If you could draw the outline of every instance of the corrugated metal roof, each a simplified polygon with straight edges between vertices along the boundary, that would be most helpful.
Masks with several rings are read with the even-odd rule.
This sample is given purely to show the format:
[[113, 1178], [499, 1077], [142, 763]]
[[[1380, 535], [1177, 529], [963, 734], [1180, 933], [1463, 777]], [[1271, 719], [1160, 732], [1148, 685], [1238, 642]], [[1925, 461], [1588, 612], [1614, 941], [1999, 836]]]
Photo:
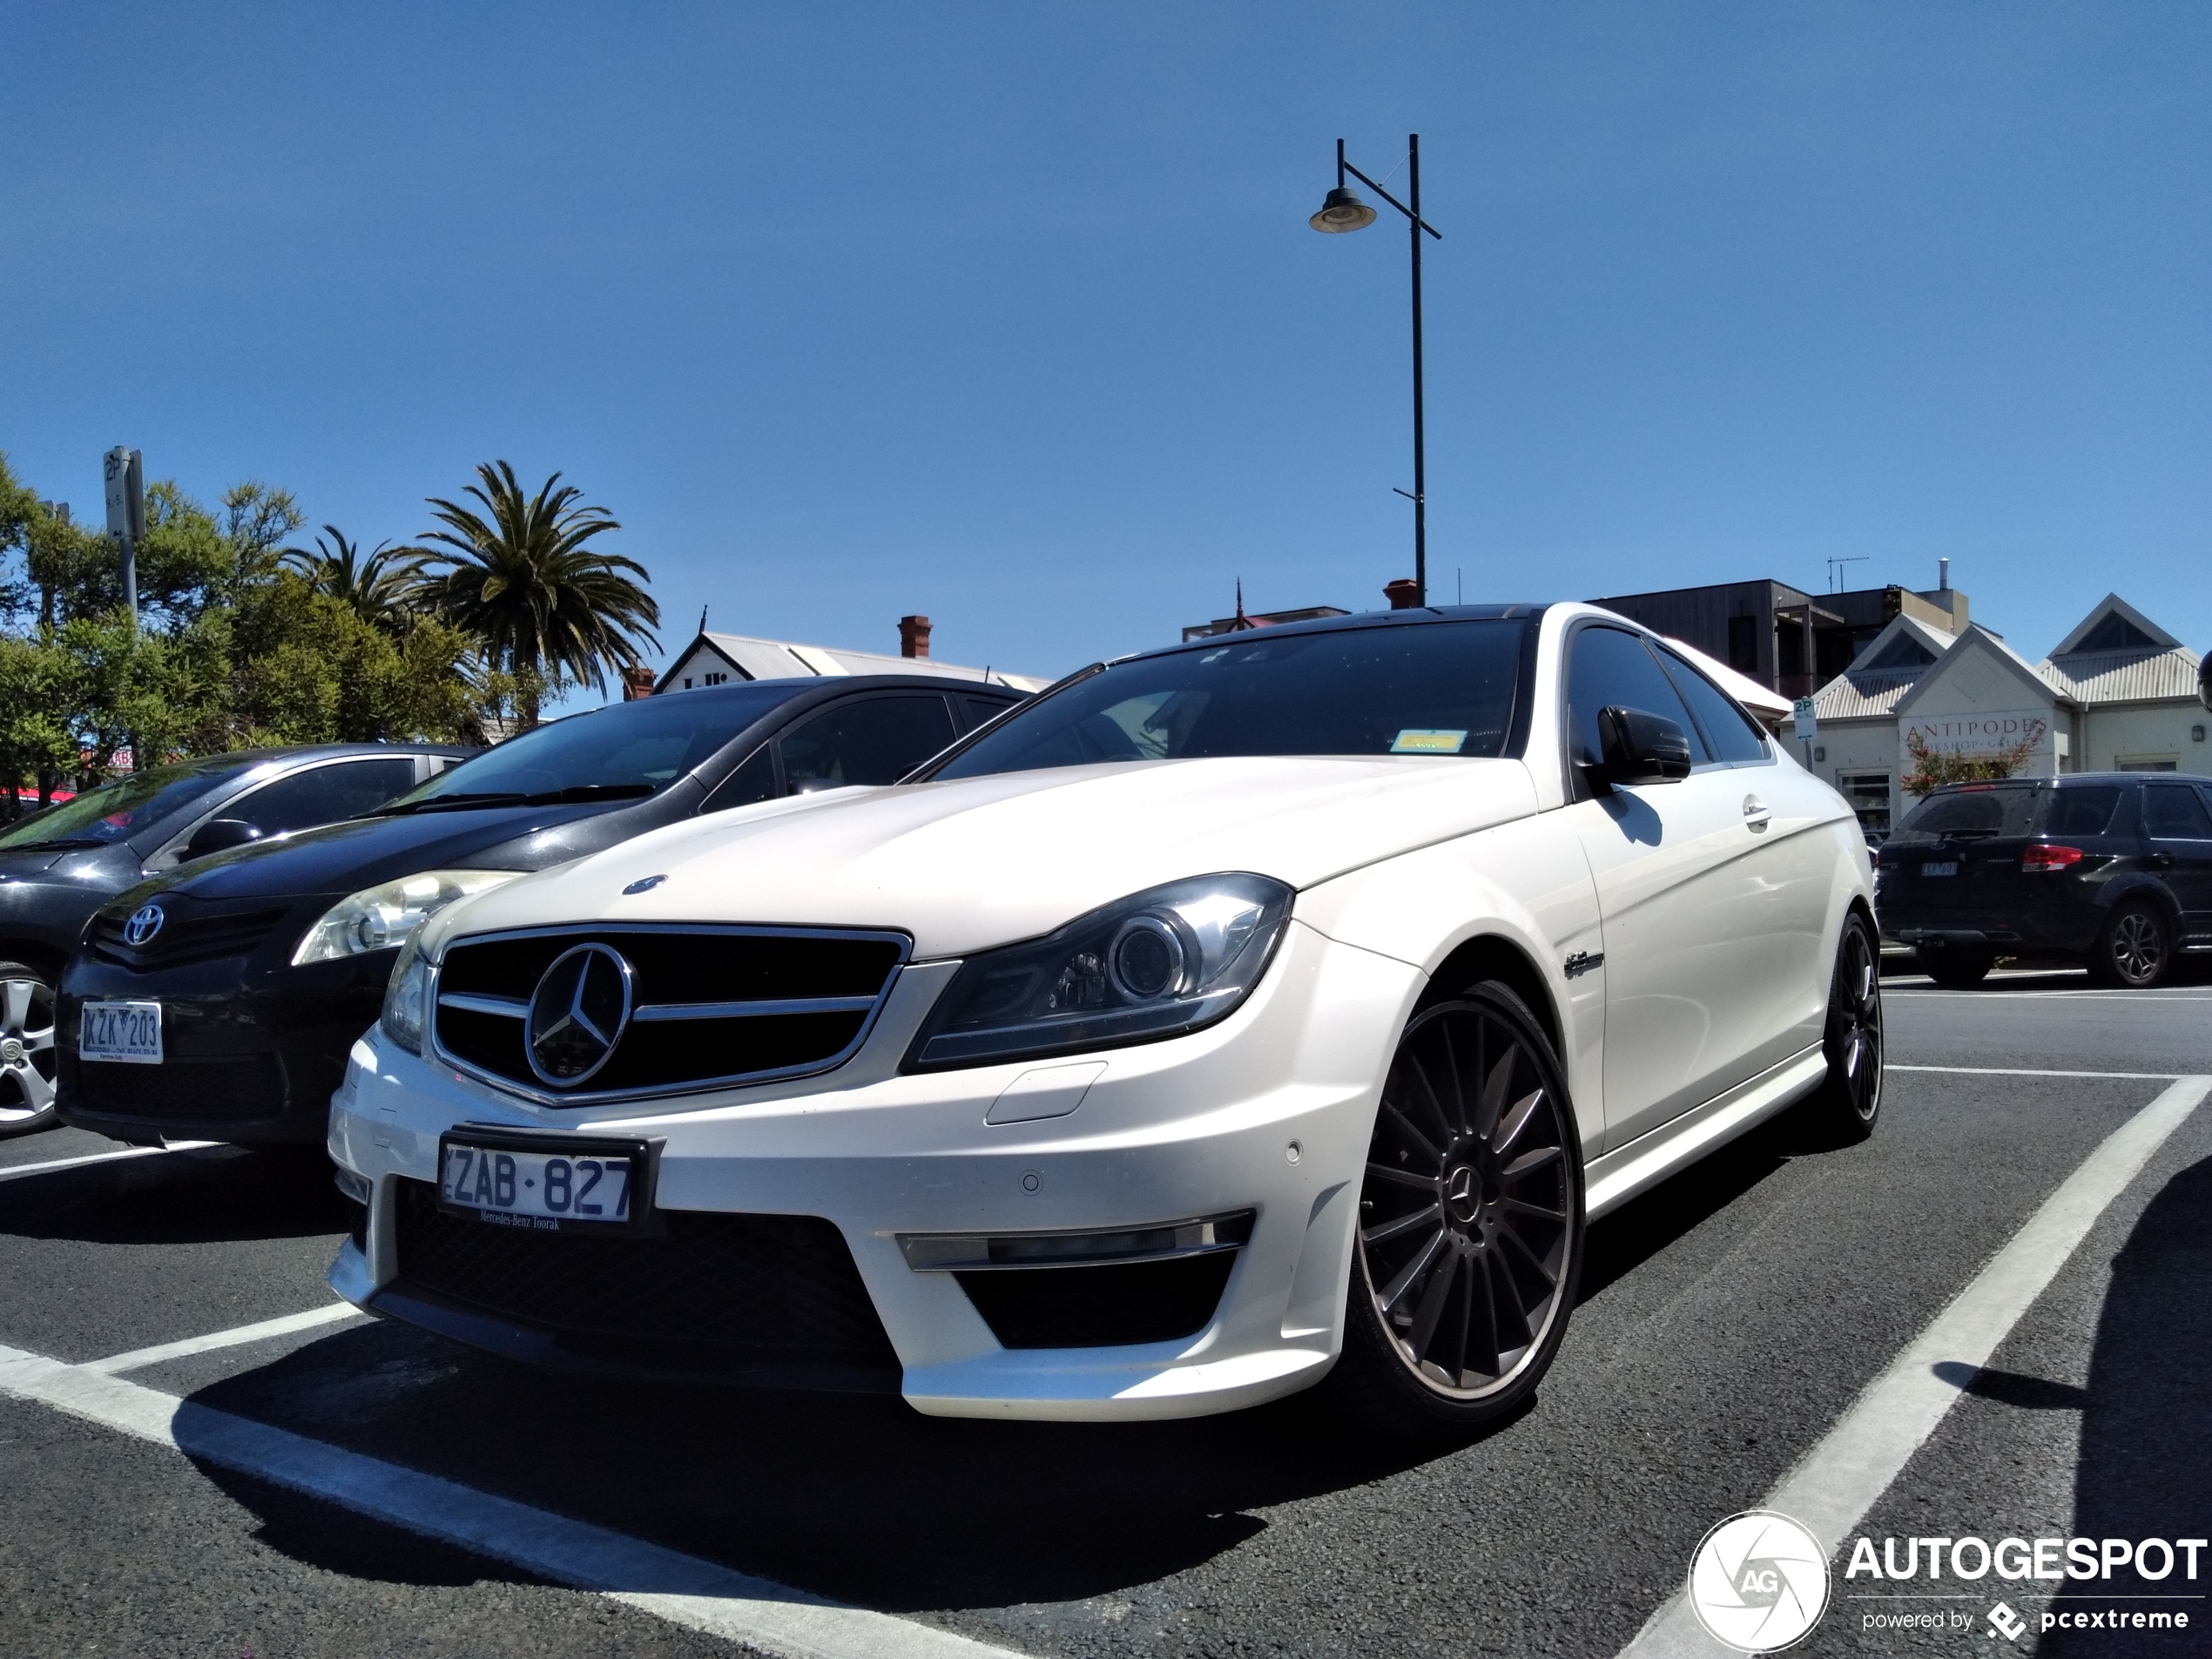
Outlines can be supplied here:
[[1824, 722], [1888, 716], [1929, 669], [1924, 667], [1909, 670], [1846, 672], [1820, 689], [1814, 696], [1816, 718]]
[[2195, 701], [2198, 695], [2199, 660], [2183, 646], [2170, 649], [2073, 653], [2048, 658], [2035, 671], [2047, 683], [2087, 705], [2170, 700]]

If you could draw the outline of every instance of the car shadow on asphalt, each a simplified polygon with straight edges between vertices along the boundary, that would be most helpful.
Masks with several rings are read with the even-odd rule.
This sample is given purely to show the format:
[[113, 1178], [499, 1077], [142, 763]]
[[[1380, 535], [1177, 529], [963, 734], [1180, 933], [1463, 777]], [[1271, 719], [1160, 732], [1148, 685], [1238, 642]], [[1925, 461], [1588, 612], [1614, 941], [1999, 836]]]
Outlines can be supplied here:
[[[925, 1418], [895, 1397], [803, 1394], [656, 1385], [542, 1372], [475, 1353], [403, 1325], [356, 1326], [191, 1394], [194, 1403], [255, 1419], [819, 1594], [892, 1612], [1080, 1601], [1185, 1572], [1268, 1531], [1271, 1507], [1379, 1482], [1461, 1448], [1383, 1442], [1351, 1433], [1305, 1398], [1223, 1416], [1143, 1425], [1017, 1423]], [[322, 1566], [371, 1578], [406, 1573], [370, 1532], [343, 1546], [275, 1522], [263, 1485], [201, 1460], [204, 1474], [269, 1523], [265, 1542]]]
[[[2175, 1541], [2212, 1534], [2212, 1298], [2206, 1295], [2206, 1264], [2212, 1261], [2212, 1157], [2175, 1174], [2148, 1206], [2114, 1262], [2088, 1367], [2070, 1535], [2080, 1539]], [[2129, 1629], [2054, 1629], [2040, 1635], [2039, 1655], [2168, 1654], [2202, 1649], [2212, 1602], [2203, 1599], [2212, 1575], [2212, 1550], [2198, 1550], [2195, 1582], [2188, 1581], [2186, 1556], [2175, 1548], [2170, 1570], [2147, 1579], [2130, 1564], [2094, 1581], [2067, 1584], [2051, 1605], [2053, 1612], [2122, 1609]], [[2190, 1633], [2131, 1628], [2137, 1611], [2187, 1612]], [[2178, 1595], [2190, 1600], [2113, 1600]], [[2165, 1568], [2168, 1558], [2154, 1554], [2152, 1565]]]
[[264, 1153], [228, 1147], [206, 1147], [145, 1157], [122, 1158], [43, 1172], [0, 1184], [0, 1235], [120, 1244], [205, 1244], [341, 1234], [350, 1224], [347, 1204], [334, 1187], [327, 1160], [299, 1152]]
[[1802, 1106], [1779, 1114], [1590, 1225], [1576, 1305], [1594, 1301], [1606, 1289], [1737, 1202], [1797, 1158], [1846, 1151], [1862, 1143], [1826, 1126], [1818, 1112]]

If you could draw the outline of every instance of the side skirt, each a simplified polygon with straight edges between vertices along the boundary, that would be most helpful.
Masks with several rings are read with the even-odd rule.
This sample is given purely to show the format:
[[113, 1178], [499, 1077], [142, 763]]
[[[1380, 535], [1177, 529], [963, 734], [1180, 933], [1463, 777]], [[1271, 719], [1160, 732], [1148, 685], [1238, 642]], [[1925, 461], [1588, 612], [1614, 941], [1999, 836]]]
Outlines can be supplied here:
[[1817, 1043], [1754, 1078], [1629, 1143], [1590, 1161], [1586, 1172], [1586, 1212], [1594, 1220], [1811, 1092], [1826, 1076], [1827, 1062], [1821, 1045]]

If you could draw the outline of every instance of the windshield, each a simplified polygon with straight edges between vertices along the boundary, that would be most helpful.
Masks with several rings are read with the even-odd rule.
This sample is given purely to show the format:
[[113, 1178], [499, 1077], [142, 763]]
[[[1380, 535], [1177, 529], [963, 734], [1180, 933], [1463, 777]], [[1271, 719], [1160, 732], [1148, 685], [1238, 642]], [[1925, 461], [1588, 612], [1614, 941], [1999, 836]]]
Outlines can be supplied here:
[[29, 846], [64, 841], [103, 844], [118, 841], [167, 817], [226, 780], [238, 777], [257, 762], [229, 757], [218, 763], [184, 764], [125, 775], [44, 811], [0, 834], [0, 848]]
[[2027, 836], [2039, 792], [2034, 786], [1968, 785], [1955, 792], [1931, 794], [1911, 812], [1892, 836], [1892, 843], [1909, 843], [1952, 838], [1979, 839]]
[[772, 681], [730, 688], [659, 695], [540, 725], [436, 778], [384, 810], [404, 810], [428, 803], [467, 798], [527, 798], [563, 794], [646, 795], [664, 787], [712, 755], [752, 722], [815, 681]]
[[1232, 756], [1420, 756], [1494, 758], [1502, 752], [1511, 719], [1524, 624], [1518, 621], [1471, 620], [1277, 635], [1257, 631], [1228, 640], [1116, 664], [1027, 706], [930, 775], [942, 779], [1089, 763]]

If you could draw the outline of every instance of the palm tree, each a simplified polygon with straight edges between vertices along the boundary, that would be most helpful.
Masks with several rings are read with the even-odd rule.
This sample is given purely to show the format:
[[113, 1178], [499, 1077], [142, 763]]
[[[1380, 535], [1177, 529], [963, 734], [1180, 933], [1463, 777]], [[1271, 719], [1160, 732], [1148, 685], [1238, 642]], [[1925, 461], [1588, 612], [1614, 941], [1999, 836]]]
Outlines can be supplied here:
[[540, 689], [573, 681], [604, 690], [606, 671], [635, 665], [644, 649], [657, 650], [658, 604], [625, 571], [650, 581], [645, 568], [631, 558], [591, 550], [589, 540], [621, 526], [602, 508], [577, 504], [582, 492], [552, 475], [534, 497], [524, 494], [510, 465], [503, 460], [476, 468], [481, 484], [466, 489], [489, 516], [448, 500], [429, 498], [436, 517], [448, 528], [426, 534], [439, 567], [425, 574], [421, 600], [478, 641], [488, 667], [509, 674], [517, 684], [516, 713], [523, 730], [537, 724]]
[[381, 543], [362, 558], [357, 543], [349, 543], [336, 526], [327, 524], [323, 528], [331, 546], [319, 535], [314, 553], [296, 548], [285, 550], [281, 558], [303, 574], [316, 590], [344, 604], [363, 621], [394, 637], [405, 634], [421, 609], [420, 596], [425, 558], [424, 550]]

